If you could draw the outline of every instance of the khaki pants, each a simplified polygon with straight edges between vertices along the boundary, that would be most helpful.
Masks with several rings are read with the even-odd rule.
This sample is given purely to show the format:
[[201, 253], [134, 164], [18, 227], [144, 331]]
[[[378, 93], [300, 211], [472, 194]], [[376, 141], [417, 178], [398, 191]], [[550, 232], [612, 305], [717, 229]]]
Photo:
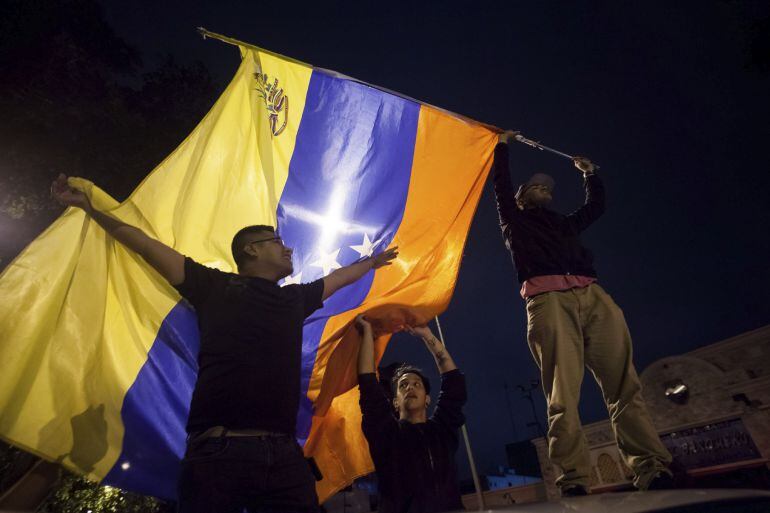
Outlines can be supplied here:
[[563, 471], [556, 483], [561, 487], [577, 484], [588, 488], [590, 467], [586, 440], [582, 430], [578, 412], [579, 395], [585, 366], [591, 371], [602, 391], [621, 455], [634, 473], [634, 486], [645, 490], [658, 471], [666, 469], [672, 458], [660, 440], [647, 412], [641, 394], [641, 385], [632, 361], [631, 338], [622, 311], [605, 291], [596, 283], [587, 287], [544, 293], [528, 299], [526, 305], [528, 317], [528, 341], [530, 349], [541, 372], [541, 378], [548, 408], [548, 446], [550, 460]]

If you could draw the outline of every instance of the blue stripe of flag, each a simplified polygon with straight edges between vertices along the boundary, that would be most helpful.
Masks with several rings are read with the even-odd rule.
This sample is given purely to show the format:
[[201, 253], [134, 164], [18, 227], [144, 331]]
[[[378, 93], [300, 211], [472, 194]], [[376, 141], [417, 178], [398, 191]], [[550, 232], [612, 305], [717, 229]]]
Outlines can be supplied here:
[[[302, 283], [323, 277], [324, 269], [312, 263], [339, 249], [336, 260], [342, 267], [362, 258], [351, 246], [361, 246], [365, 235], [376, 244], [375, 253], [384, 250], [391, 242], [401, 222], [408, 192], [420, 107], [417, 103], [393, 96], [365, 85], [314, 71], [311, 77], [287, 180], [278, 208], [278, 227], [280, 235], [294, 251], [294, 269], [302, 272]], [[359, 306], [368, 293], [375, 273], [370, 272], [359, 281], [339, 291], [325, 302], [325, 306], [310, 317], [303, 328], [302, 392], [297, 424], [297, 436], [302, 444], [308, 435], [312, 418], [312, 405], [306, 395], [315, 362], [319, 341], [329, 317]]]
[[185, 429], [194, 385], [197, 375], [197, 357], [199, 349], [199, 331], [195, 311], [184, 301], [180, 301], [165, 318], [144, 364], [126, 395], [121, 412], [125, 431], [121, 455], [102, 483], [163, 498], [175, 498], [181, 459], [184, 455], [186, 435]]

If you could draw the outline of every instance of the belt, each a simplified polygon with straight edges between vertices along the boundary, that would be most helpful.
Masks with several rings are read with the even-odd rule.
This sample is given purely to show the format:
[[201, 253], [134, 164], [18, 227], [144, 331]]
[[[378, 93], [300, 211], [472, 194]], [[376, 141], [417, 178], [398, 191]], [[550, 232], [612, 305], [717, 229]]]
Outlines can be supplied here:
[[281, 433], [257, 429], [229, 429], [223, 426], [215, 426], [213, 427], [201, 432], [192, 433], [188, 436], [190, 440], [197, 440], [220, 437], [249, 437], [272, 438], [289, 437], [289, 435], [285, 433]]
[[[288, 434], [256, 429], [248, 429], [230, 430], [223, 426], [215, 426], [201, 432], [193, 432], [188, 434], [188, 450], [191, 450], [203, 443], [209, 438], [226, 437], [247, 437], [270, 438], [289, 438], [293, 440], [293, 436]], [[309, 465], [316, 481], [322, 480], [323, 476], [314, 459], [313, 457], [305, 458]]]

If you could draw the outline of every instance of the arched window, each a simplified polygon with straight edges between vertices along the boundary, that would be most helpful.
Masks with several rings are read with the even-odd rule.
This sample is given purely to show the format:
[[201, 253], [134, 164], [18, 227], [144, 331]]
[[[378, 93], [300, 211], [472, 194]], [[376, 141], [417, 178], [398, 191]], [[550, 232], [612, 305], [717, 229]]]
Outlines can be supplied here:
[[617, 463], [608, 453], [601, 453], [598, 458], [597, 465], [602, 482], [606, 484], [622, 481], [622, 475]]
[[591, 468], [589, 485], [591, 488], [599, 485], [599, 479], [596, 466], [592, 466]]

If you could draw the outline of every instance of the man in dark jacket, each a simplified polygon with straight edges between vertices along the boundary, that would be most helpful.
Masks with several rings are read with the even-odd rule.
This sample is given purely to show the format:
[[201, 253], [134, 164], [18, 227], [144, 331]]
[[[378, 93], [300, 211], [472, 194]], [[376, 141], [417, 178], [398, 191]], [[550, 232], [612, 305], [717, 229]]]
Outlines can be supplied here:
[[634, 473], [634, 485], [641, 490], [671, 486], [671, 475], [667, 469], [672, 457], [661, 442], [643, 403], [640, 383], [632, 361], [631, 339], [622, 311], [598, 284], [591, 252], [582, 246], [579, 235], [604, 213], [605, 201], [604, 187], [591, 161], [576, 157], [574, 164], [582, 172], [586, 198], [584, 205], [566, 217], [546, 208], [551, 200], [554, 182], [550, 176], [538, 172], [514, 192], [509, 171], [508, 143], [516, 137], [516, 132], [509, 131], [502, 134], [495, 149], [494, 184], [501, 227], [506, 245], [511, 252], [521, 286], [521, 296], [525, 299], [528, 319], [527, 334], [530, 349], [539, 368], [548, 409], [548, 444], [550, 460], [563, 471], [557, 480], [563, 495], [584, 495], [588, 492], [590, 464], [587, 448], [578, 413], [579, 394], [585, 366], [590, 369], [602, 390], [621, 455]]
[[372, 325], [360, 315], [355, 321], [362, 337], [358, 361], [360, 404], [363, 415], [362, 426], [375, 465], [380, 495], [379, 513], [429, 513], [462, 509], [454, 459], [458, 444], [458, 430], [464, 423], [462, 408], [466, 400], [465, 378], [457, 368], [442, 342], [426, 327], [407, 328], [409, 332], [422, 338], [435, 360], [441, 374], [442, 384], [434, 414], [428, 419], [427, 408], [430, 403], [430, 384], [418, 369], [405, 365], [396, 371], [391, 381], [394, 398], [391, 405], [376, 377]]

